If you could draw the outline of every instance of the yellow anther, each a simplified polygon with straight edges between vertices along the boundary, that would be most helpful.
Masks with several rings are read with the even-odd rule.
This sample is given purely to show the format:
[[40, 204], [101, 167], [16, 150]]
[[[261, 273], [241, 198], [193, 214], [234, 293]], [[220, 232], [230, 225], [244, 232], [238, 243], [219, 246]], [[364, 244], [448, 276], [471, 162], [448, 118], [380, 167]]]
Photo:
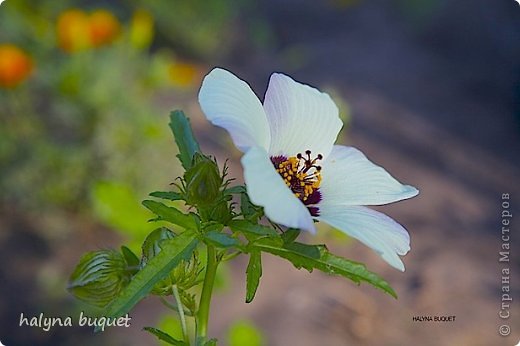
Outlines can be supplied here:
[[307, 201], [312, 194], [319, 188], [322, 179], [321, 174], [321, 168], [315, 165], [317, 161], [322, 159], [322, 155], [318, 155], [315, 159], [311, 159], [310, 151], [306, 151], [307, 158], [300, 154], [296, 157], [290, 157], [275, 166], [276, 170], [283, 179], [285, 183], [293, 192], [295, 196], [303, 201]]

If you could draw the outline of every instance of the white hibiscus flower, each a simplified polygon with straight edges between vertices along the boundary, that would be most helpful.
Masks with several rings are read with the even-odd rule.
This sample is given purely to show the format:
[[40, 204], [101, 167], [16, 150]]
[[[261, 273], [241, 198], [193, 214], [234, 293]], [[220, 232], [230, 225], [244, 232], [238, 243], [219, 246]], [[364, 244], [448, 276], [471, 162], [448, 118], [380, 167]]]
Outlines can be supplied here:
[[245, 154], [241, 160], [248, 194], [252, 203], [264, 207], [265, 215], [275, 222], [289, 227], [302, 229], [315, 233], [314, 221], [323, 221], [357, 239], [373, 249], [395, 268], [404, 271], [404, 266], [399, 255], [405, 255], [410, 249], [408, 233], [402, 226], [386, 215], [362, 206], [387, 204], [416, 196], [419, 192], [415, 187], [401, 184], [382, 168], [372, 163], [358, 149], [334, 144], [342, 125], [338, 115], [338, 108], [328, 95], [312, 87], [297, 82], [283, 74], [275, 73], [271, 76], [263, 105], [248, 84], [224, 69], [214, 68], [204, 79], [199, 95], [200, 105], [207, 118], [215, 125], [225, 128], [231, 136], [235, 145]]

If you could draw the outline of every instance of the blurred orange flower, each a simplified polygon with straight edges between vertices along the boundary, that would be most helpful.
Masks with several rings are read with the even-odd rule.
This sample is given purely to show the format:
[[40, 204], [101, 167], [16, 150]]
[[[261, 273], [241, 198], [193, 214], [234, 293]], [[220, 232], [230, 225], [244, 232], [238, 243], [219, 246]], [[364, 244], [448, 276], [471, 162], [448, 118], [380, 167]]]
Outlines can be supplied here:
[[90, 16], [90, 36], [92, 45], [96, 47], [111, 43], [118, 35], [120, 31], [120, 24], [116, 17], [111, 13], [105, 10], [95, 10]]
[[190, 87], [196, 85], [198, 85], [201, 78], [201, 74], [197, 66], [194, 64], [183, 62], [174, 62], [170, 64], [168, 69], [170, 81], [176, 86], [183, 87]]
[[33, 69], [33, 63], [31, 58], [26, 53], [16, 46], [11, 44], [0, 45], [0, 87], [7, 88], [13, 88], [23, 81], [29, 76]]
[[81, 10], [77, 9], [73, 9], [63, 12], [59, 17], [57, 23], [57, 33], [59, 46], [65, 51], [70, 53], [84, 50], [91, 47], [90, 31], [89, 18], [87, 14]]
[[85, 50], [94, 47], [98, 47], [112, 42], [118, 35], [120, 31], [120, 24], [116, 17], [108, 11], [104, 10], [96, 10], [90, 15], [79, 9], [71, 9], [62, 13], [59, 17], [57, 23], [57, 33], [59, 46], [65, 51], [70, 53]]

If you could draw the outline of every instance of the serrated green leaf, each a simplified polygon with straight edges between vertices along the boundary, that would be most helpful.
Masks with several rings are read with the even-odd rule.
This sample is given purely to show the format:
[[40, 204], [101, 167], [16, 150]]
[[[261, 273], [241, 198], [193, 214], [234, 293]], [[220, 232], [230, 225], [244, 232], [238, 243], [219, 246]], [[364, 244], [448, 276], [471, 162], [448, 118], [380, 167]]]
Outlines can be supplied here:
[[214, 231], [211, 231], [204, 234], [204, 239], [210, 243], [212, 245], [222, 248], [226, 248], [235, 246], [240, 245], [239, 241], [236, 239], [225, 233], [222, 233]]
[[376, 274], [367, 270], [364, 264], [352, 261], [346, 259], [332, 254], [322, 245], [311, 245], [295, 242], [278, 246], [264, 242], [256, 242], [251, 245], [253, 249], [261, 250], [289, 260], [297, 268], [304, 268], [311, 271], [315, 268], [323, 272], [330, 274], [343, 276], [359, 284], [362, 281], [366, 282], [396, 298], [398, 297], [395, 292], [387, 282]]
[[158, 216], [160, 220], [164, 220], [182, 227], [186, 229], [196, 229], [196, 223], [192, 215], [185, 214], [173, 207], [166, 206], [165, 204], [151, 200], [145, 200], [141, 203]]
[[190, 122], [183, 112], [179, 110], [176, 110], [170, 113], [170, 121], [169, 125], [174, 136], [179, 152], [177, 156], [181, 162], [182, 166], [187, 170], [191, 167], [193, 155], [197, 152], [200, 152], [200, 147], [193, 134]]
[[136, 254], [129, 249], [129, 248], [125, 246], [121, 246], [121, 251], [126, 261], [129, 266], [139, 266], [140, 261]]
[[228, 223], [228, 227], [233, 231], [258, 236], [279, 237], [279, 234], [273, 228], [257, 224], [252, 223], [246, 220], [233, 220]]
[[217, 342], [218, 340], [214, 338], [212, 339], [211, 339], [204, 343], [204, 346], [216, 346], [217, 344]]
[[187, 346], [188, 344], [183, 341], [179, 340], [178, 340], [174, 338], [168, 334], [156, 328], [150, 327], [145, 327], [142, 329], [156, 336], [158, 339], [163, 341], [169, 344], [177, 346]]
[[181, 193], [170, 191], [157, 191], [149, 194], [150, 196], [158, 198], [165, 199], [172, 201], [182, 200], [184, 199]]
[[103, 314], [106, 317], [118, 317], [126, 313], [152, 290], [155, 284], [168, 275], [181, 261], [190, 259], [199, 241], [192, 232], [187, 231], [179, 235], [172, 239], [167, 239], [161, 242], [161, 247], [162, 251], [148, 261], [145, 267], [140, 270], [132, 279], [115, 300], [110, 303]]
[[261, 251], [254, 251], [250, 253], [250, 258], [246, 272], [246, 303], [250, 303], [254, 298], [259, 284], [260, 278], [262, 276]]

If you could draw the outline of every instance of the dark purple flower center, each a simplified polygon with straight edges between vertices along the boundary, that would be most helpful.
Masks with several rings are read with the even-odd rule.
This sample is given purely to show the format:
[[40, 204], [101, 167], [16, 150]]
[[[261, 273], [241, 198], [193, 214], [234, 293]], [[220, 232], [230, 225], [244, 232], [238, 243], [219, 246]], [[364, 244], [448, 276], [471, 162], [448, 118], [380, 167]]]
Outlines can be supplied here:
[[320, 202], [322, 197], [319, 188], [321, 181], [321, 166], [315, 164], [324, 157], [320, 154], [313, 158], [311, 156], [311, 150], [306, 150], [305, 157], [300, 152], [295, 156], [290, 157], [280, 156], [271, 157], [271, 160], [276, 170], [297, 198], [301, 200], [307, 207], [312, 216], [319, 216], [319, 209], [316, 205]]

